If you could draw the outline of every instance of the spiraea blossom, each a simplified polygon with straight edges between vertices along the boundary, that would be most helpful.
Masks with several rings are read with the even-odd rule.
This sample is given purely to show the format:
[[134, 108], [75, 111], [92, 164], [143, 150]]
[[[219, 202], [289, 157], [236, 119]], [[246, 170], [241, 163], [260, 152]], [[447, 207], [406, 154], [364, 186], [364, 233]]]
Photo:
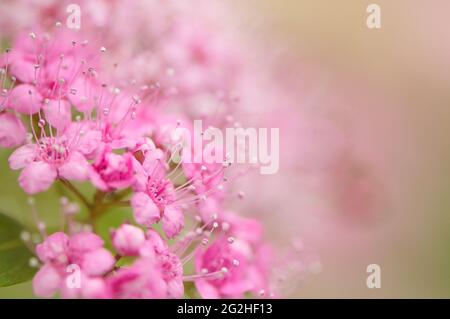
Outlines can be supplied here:
[[[233, 181], [242, 173], [232, 174], [234, 168], [221, 150], [206, 146], [202, 152], [216, 155], [220, 160], [211, 164], [194, 154], [194, 161], [187, 161], [193, 151], [183, 149], [181, 154], [173, 154], [173, 149], [186, 137], [178, 135], [180, 127], [189, 133], [192, 129], [186, 112], [172, 113], [160, 104], [166, 104], [164, 82], [152, 81], [140, 84], [111, 76], [108, 70], [102, 75], [102, 59], [108, 55], [108, 49], [83, 39], [57, 22], [50, 30], [19, 34], [11, 47], [1, 57], [2, 88], [0, 118], [0, 141], [2, 147], [14, 148], [8, 162], [11, 169], [20, 170], [18, 182], [24, 192], [31, 196], [47, 191], [55, 184], [79, 202], [87, 212], [88, 218], [76, 214], [80, 208], [65, 197], [61, 199], [62, 226], [59, 231], [49, 233], [39, 218], [34, 199], [30, 199], [32, 213], [42, 240], [37, 244], [24, 238], [35, 255], [32, 264], [39, 267], [33, 280], [34, 291], [37, 296], [50, 297], [57, 294], [65, 298], [182, 298], [186, 295], [208, 298], [270, 297], [279, 295], [276, 281], [270, 271], [274, 265], [274, 251], [264, 237], [263, 224], [256, 219], [240, 216], [229, 208], [234, 198], [243, 198], [243, 193], [233, 189]], [[220, 52], [210, 52], [202, 37], [195, 40], [191, 32], [177, 26], [178, 35], [166, 53], [172, 57], [177, 51], [176, 46], [189, 46], [195, 53], [194, 57], [178, 56], [186, 66], [193, 61], [212, 65]], [[111, 228], [109, 236], [104, 236], [97, 230], [101, 217], [115, 207], [129, 209], [134, 219], [124, 217], [120, 226]], [[186, 93], [212, 82], [195, 65], [194, 75], [179, 78], [177, 86]], [[92, 192], [88, 196], [78, 188], [80, 184], [89, 185]], [[212, 75], [216, 85], [222, 80]], [[186, 291], [185, 284], [197, 289]]]

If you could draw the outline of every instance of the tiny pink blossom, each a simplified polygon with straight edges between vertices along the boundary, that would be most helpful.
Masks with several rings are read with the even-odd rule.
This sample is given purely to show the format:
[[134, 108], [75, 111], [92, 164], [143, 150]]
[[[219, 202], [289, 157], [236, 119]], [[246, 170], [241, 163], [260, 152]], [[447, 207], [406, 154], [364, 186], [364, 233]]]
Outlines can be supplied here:
[[42, 138], [38, 144], [31, 144], [25, 145], [17, 149], [9, 158], [9, 164], [12, 169], [23, 169], [19, 177], [19, 185], [29, 194], [35, 194], [47, 190], [59, 176], [71, 180], [86, 180], [88, 172], [89, 165], [86, 159], [78, 152], [70, 147], [70, 142], [67, 142], [62, 138], [57, 139], [53, 138]]
[[183, 266], [178, 256], [168, 251], [157, 255], [158, 260], [161, 265], [162, 270], [163, 278], [167, 285], [167, 298], [182, 298], [184, 293], [183, 274]]
[[126, 153], [122, 155], [113, 153], [109, 147], [106, 147], [97, 160], [91, 167], [89, 171], [89, 175], [92, 182], [96, 187], [103, 191], [108, 191], [128, 188], [135, 182], [134, 176], [133, 155], [130, 153]]
[[112, 237], [112, 242], [114, 247], [120, 255], [125, 256], [133, 256], [138, 255], [139, 251], [145, 240], [145, 236], [143, 231], [139, 228], [135, 226], [128, 224], [122, 224], [118, 229], [113, 232]]
[[164, 279], [160, 266], [154, 258], [139, 258], [131, 267], [121, 269], [107, 279], [113, 298], [122, 299], [142, 299], [167, 298], [167, 285]]
[[[77, 233], [70, 238], [65, 234], [61, 232], [57, 232], [45, 238], [44, 242], [36, 246], [36, 252], [39, 258], [44, 264], [35, 276], [33, 280], [33, 288], [37, 296], [46, 297], [51, 297], [59, 290], [63, 298], [74, 298], [78, 297], [91, 298], [105, 298], [109, 296], [109, 290], [101, 276], [110, 271], [113, 267], [116, 261], [110, 252], [103, 247], [103, 240], [95, 234], [88, 232]], [[80, 281], [80, 287], [69, 287], [66, 281], [71, 272], [68, 272], [68, 266], [77, 266], [80, 272], [78, 274]]]
[[64, 264], [68, 262], [69, 258], [68, 254], [69, 252], [68, 243], [69, 245], [69, 237], [65, 234], [61, 232], [57, 232], [47, 237], [44, 242], [36, 246], [36, 252], [39, 258], [44, 262], [54, 262], [60, 264]]
[[244, 293], [252, 290], [253, 285], [248, 274], [248, 251], [236, 247], [237, 242], [230, 244], [225, 237], [217, 240], [213, 243], [204, 251], [201, 247], [197, 249], [195, 260], [195, 265], [197, 273], [211, 274], [211, 277], [204, 277], [200, 278], [195, 281], [196, 286], [201, 296], [205, 298], [242, 298]]
[[131, 202], [135, 219], [140, 224], [148, 227], [157, 222], [162, 218], [163, 230], [170, 239], [178, 234], [184, 225], [184, 218], [182, 210], [177, 203], [176, 190], [172, 182], [166, 176], [166, 171], [162, 161], [162, 156], [158, 149], [147, 153], [142, 166], [137, 166], [137, 181], [135, 186], [136, 192], [133, 197]]

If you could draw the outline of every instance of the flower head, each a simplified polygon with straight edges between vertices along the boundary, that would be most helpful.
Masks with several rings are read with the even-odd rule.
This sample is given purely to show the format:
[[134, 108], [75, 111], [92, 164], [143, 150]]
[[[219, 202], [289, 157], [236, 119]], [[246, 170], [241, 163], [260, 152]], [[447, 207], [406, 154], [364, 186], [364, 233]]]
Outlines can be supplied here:
[[[77, 296], [92, 297], [107, 297], [107, 290], [101, 275], [112, 269], [115, 262], [114, 258], [110, 252], [103, 247], [103, 240], [93, 233], [87, 232], [78, 233], [70, 237], [63, 233], [58, 232], [49, 236], [40, 244], [36, 246], [36, 252], [40, 259], [44, 264], [37, 273], [33, 280], [33, 288], [37, 296], [45, 297], [49, 297], [60, 291], [64, 296], [71, 297]], [[70, 276], [73, 270], [79, 271], [79, 284], [74, 286], [70, 286], [67, 280]]]

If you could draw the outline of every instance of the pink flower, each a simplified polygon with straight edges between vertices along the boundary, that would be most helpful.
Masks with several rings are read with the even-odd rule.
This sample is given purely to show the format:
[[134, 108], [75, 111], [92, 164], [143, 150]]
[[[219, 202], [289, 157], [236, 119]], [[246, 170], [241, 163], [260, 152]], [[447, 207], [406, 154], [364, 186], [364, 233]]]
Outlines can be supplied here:
[[200, 277], [194, 281], [201, 296], [205, 298], [242, 298], [245, 292], [253, 290], [254, 286], [248, 273], [249, 269], [248, 263], [250, 252], [249, 248], [245, 243], [236, 241], [232, 243], [228, 242], [226, 238], [222, 238], [217, 240], [213, 243], [205, 250], [200, 247], [197, 250], [195, 258], [195, 268]]
[[[9, 159], [11, 169], [20, 170], [19, 184], [29, 195], [48, 190], [55, 180], [89, 181], [99, 191], [93, 203], [89, 198], [82, 200], [92, 215], [116, 204], [131, 205], [135, 222], [149, 229], [144, 230], [127, 222], [111, 233], [111, 243], [117, 254], [113, 256], [99, 236], [91, 231], [76, 232], [73, 210], [61, 200], [62, 212], [69, 226], [67, 234], [60, 232], [47, 236], [41, 228], [44, 241], [36, 247], [36, 253], [42, 263], [33, 280], [33, 289], [38, 296], [51, 297], [57, 292], [64, 298], [183, 298], [185, 281], [194, 281], [200, 295], [206, 298], [239, 297], [268, 288], [271, 251], [262, 241], [262, 226], [257, 220], [236, 216], [223, 208], [226, 198], [222, 192], [226, 166], [223, 151], [208, 144], [191, 164], [183, 154], [181, 163], [168, 156], [173, 146], [186, 141], [193, 129], [190, 123], [193, 118], [203, 118], [207, 125], [233, 125], [232, 108], [237, 102], [236, 89], [242, 89], [245, 80], [254, 85], [253, 77], [240, 81], [241, 66], [234, 51], [222, 39], [223, 34], [211, 27], [191, 5], [172, 2], [140, 1], [106, 3], [81, 0], [83, 9], [83, 32], [72, 32], [58, 23], [58, 30], [50, 36], [47, 20], [64, 18], [67, 0], [34, 6], [33, 21], [43, 32], [22, 34], [15, 38], [12, 50], [0, 57], [0, 81], [12, 85], [2, 90], [0, 100], [0, 146], [10, 147], [22, 145], [27, 136], [29, 143], [16, 149]], [[99, 34], [108, 49], [101, 64], [98, 58], [106, 49], [98, 47], [93, 51], [84, 39], [96, 40]], [[184, 269], [192, 269], [187, 263], [194, 260], [195, 274], [185, 276]], [[185, 228], [185, 218], [196, 217], [191, 229]], [[146, 41], [139, 41], [133, 35], [141, 32]], [[26, 137], [22, 120], [31, 128]], [[155, 223], [160, 223], [161, 234], [152, 228]], [[211, 163], [204, 156], [223, 159]], [[79, 279], [79, 285], [69, 285], [73, 279]], [[155, 13], [149, 24], [148, 12]], [[129, 44], [126, 51], [121, 47], [124, 42]], [[107, 66], [122, 61], [112, 69]], [[255, 86], [258, 96], [261, 91]]]
[[182, 298], [184, 293], [183, 274], [183, 266], [178, 256], [167, 251], [156, 256], [161, 266], [163, 278], [167, 285], [167, 298]]
[[84, 109], [79, 99], [73, 98], [78, 88], [74, 86], [87, 76], [93, 76], [97, 62], [89, 48], [79, 42], [79, 35], [65, 28], [51, 38], [47, 35], [39, 35], [35, 33], [25, 34], [18, 36], [11, 51], [3, 59], [9, 70], [10, 74], [19, 80], [19, 84], [12, 90], [7, 102], [7, 106], [23, 114], [28, 115], [34, 114], [42, 110], [49, 124], [62, 131], [71, 121], [71, 103], [83, 111]]
[[24, 126], [19, 118], [14, 115], [10, 113], [4, 112], [0, 112], [0, 147], [9, 148], [16, 147], [20, 145], [25, 141], [26, 137], [26, 131]]
[[131, 199], [131, 203], [133, 210], [134, 217], [138, 223], [148, 227], [157, 222], [162, 218], [163, 228], [167, 236], [171, 238], [177, 235], [184, 225], [184, 217], [180, 208], [177, 204], [177, 194], [175, 188], [170, 180], [165, 177], [166, 171], [161, 158], [160, 150], [156, 150], [148, 153], [141, 167], [138, 167], [138, 180], [135, 186], [136, 192]]
[[[138, 256], [137, 260], [131, 267], [122, 269], [108, 280], [112, 291], [116, 293], [115, 298], [120, 298], [124, 297], [129, 298], [180, 298], [184, 295], [183, 274], [183, 267], [180, 258], [175, 254], [171, 252], [168, 245], [156, 231], [149, 229], [144, 237], [143, 231], [139, 228], [128, 224], [124, 224], [112, 233], [112, 242], [118, 253], [124, 256]], [[156, 276], [156, 283], [160, 278], [164, 282], [155, 287], [149, 282], [147, 276]], [[147, 291], [134, 291], [133, 285], [137, 285], [142, 284]], [[143, 269], [148, 268], [148, 271]]]
[[167, 252], [169, 249], [167, 242], [159, 235], [160, 234], [151, 228], [147, 230], [146, 235], [146, 241], [145, 241], [140, 249], [140, 255], [143, 256], [154, 256], [155, 252], [157, 254], [161, 254]]
[[167, 244], [157, 232], [151, 229], [149, 229], [146, 234], [147, 239], [140, 249], [140, 255], [143, 257], [152, 257], [156, 259], [160, 265], [164, 281], [167, 283], [167, 298], [180, 298], [184, 295], [183, 272], [183, 266], [179, 256], [171, 252]]
[[146, 299], [163, 298], [167, 297], [167, 285], [163, 278], [161, 269], [158, 263], [155, 259], [149, 257], [137, 259], [131, 267], [121, 269], [106, 280], [110, 288], [113, 298], [118, 299]]
[[102, 132], [96, 127], [95, 123], [77, 122], [73, 122], [66, 131], [65, 133], [69, 139], [77, 140], [77, 150], [81, 153], [89, 160], [95, 159], [102, 150]]
[[122, 155], [113, 153], [110, 147], [106, 147], [89, 170], [89, 176], [92, 183], [99, 189], [105, 192], [115, 190], [125, 189], [131, 186], [134, 182], [134, 156], [130, 153], [126, 153]]
[[29, 194], [35, 194], [47, 190], [57, 178], [64, 178], [70, 180], [77, 180], [82, 181], [87, 179], [89, 165], [87, 161], [81, 153], [71, 147], [71, 142], [63, 137], [47, 137], [39, 140], [38, 144], [27, 144], [17, 149], [9, 158], [9, 164], [12, 169], [23, 169], [19, 177], [19, 185]]
[[[82, 296], [87, 298], [94, 297], [107, 297], [107, 287], [103, 283], [101, 276], [112, 269], [115, 263], [115, 260], [111, 253], [103, 247], [103, 240], [95, 234], [88, 232], [79, 233], [69, 238], [65, 233], [57, 232], [47, 237], [44, 242], [36, 246], [36, 252], [39, 258], [44, 264], [36, 274], [33, 280], [33, 288], [36, 295], [43, 297], [50, 297], [60, 290], [64, 297], [75, 297]], [[80, 282], [78, 287], [70, 287], [67, 281], [71, 273], [78, 269]]]
[[122, 224], [118, 229], [113, 232], [112, 237], [112, 242], [114, 247], [120, 255], [125, 256], [133, 256], [138, 255], [142, 245], [144, 244], [145, 238], [144, 232], [139, 228], [135, 226], [128, 224]]
[[67, 264], [69, 260], [69, 250], [68, 248], [69, 238], [65, 233], [58, 232], [49, 236], [45, 239], [43, 243], [39, 244], [36, 248], [36, 252], [40, 260], [46, 263]]

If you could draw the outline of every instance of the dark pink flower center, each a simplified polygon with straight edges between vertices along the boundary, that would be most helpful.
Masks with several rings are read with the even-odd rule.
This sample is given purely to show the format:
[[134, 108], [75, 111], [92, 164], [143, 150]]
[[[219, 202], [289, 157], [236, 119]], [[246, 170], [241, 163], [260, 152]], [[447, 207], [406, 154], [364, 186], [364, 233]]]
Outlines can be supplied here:
[[57, 142], [53, 139], [48, 139], [40, 142], [40, 152], [39, 154], [41, 159], [49, 164], [54, 165], [61, 165], [66, 161], [69, 156], [69, 152], [68, 148], [64, 142]]

